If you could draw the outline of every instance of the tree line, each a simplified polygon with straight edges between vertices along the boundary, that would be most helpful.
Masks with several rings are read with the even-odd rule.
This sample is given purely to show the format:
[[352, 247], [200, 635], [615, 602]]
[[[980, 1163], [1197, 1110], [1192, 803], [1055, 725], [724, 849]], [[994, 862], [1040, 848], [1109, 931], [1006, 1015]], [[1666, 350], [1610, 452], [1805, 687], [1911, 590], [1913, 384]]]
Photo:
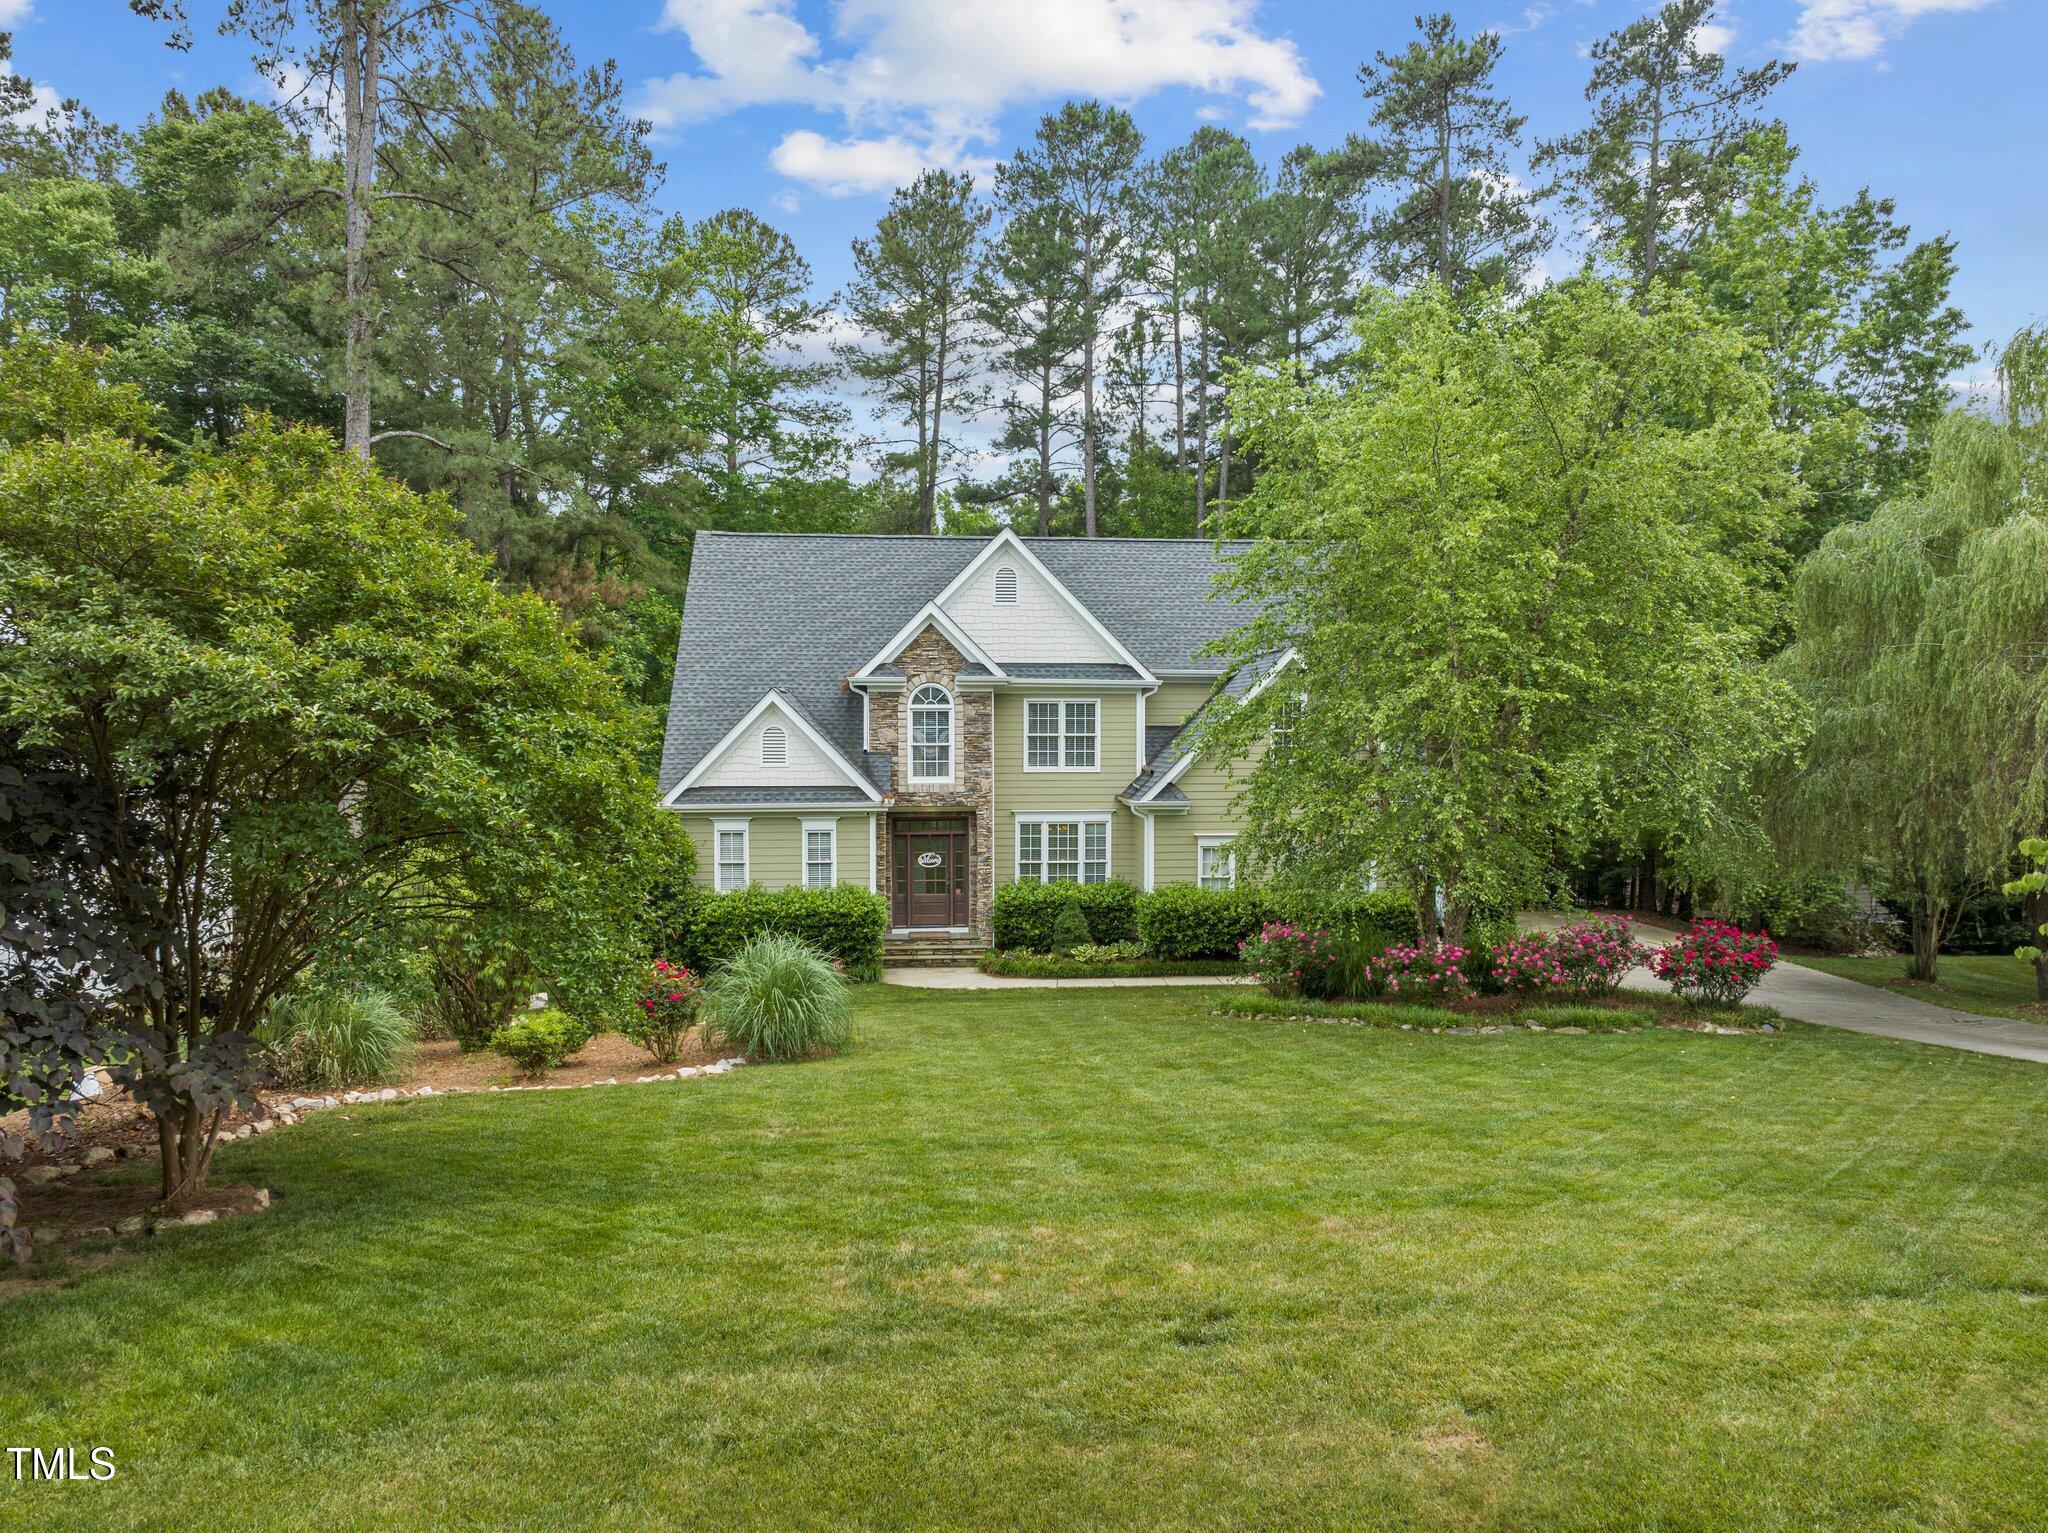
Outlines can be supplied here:
[[[1746, 339], [1772, 380], [1773, 418], [1798, 436], [1811, 504], [1785, 536], [1800, 553], [1922, 471], [1948, 375], [1967, 358], [1947, 239], [1915, 240], [1889, 201], [1868, 191], [1828, 206], [1768, 105], [1789, 64], [1736, 69], [1706, 44], [1714, 0], [1675, 0], [1594, 46], [1584, 121], [1553, 138], [1533, 136], [1496, 81], [1504, 42], [1438, 14], [1360, 67], [1358, 128], [1340, 144], [1292, 147], [1268, 166], [1240, 135], [1208, 125], [1177, 146], [1148, 145], [1128, 113], [1095, 100], [1064, 103], [987, 180], [931, 169], [900, 190], [854, 249], [846, 290], [822, 294], [792, 240], [745, 209], [662, 216], [654, 206], [662, 169], [611, 65], [582, 67], [543, 10], [514, 0], [233, 0], [202, 16], [171, 0], [131, 0], [175, 41], [212, 22], [243, 36], [283, 101], [172, 93], [139, 128], [104, 126], [74, 103], [44, 123], [27, 122], [28, 83], [9, 75], [0, 145], [0, 322], [106, 350], [177, 435], [226, 441], [260, 414], [323, 425], [413, 488], [446, 495], [505, 583], [545, 593], [644, 701], [664, 697], [677, 601], [696, 529], [978, 531], [1005, 521], [1042, 534], [1206, 535], [1262, 474], [1238, 405], [1247, 378], [1270, 371], [1307, 386], [1360, 365], [1353, 325], [1377, 296], [1436, 286], [1464, 305], [1532, 292], [1568, 259], [1637, 295], [1680, 288]], [[844, 396], [857, 387], [875, 424], [857, 428]]]

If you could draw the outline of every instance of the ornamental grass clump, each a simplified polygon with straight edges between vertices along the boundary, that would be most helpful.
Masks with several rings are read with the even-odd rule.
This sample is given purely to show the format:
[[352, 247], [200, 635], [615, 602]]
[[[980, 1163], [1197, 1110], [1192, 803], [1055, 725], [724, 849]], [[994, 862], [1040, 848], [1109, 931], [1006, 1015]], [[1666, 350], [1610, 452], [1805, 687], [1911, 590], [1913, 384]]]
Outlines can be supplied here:
[[658, 1064], [673, 1064], [679, 1057], [685, 1037], [698, 1021], [702, 983], [688, 967], [657, 958], [642, 988], [641, 994], [619, 1029], [623, 1035], [647, 1051]]
[[799, 939], [771, 931], [753, 938], [704, 985], [702, 1015], [708, 1037], [742, 1049], [749, 1057], [778, 1060], [799, 1059], [843, 1047], [852, 1041], [851, 1010], [845, 979], [822, 955]]
[[1778, 953], [1776, 942], [1766, 933], [1745, 933], [1729, 923], [1702, 918], [1649, 957], [1650, 970], [1668, 983], [1676, 994], [1688, 1000], [1735, 1005], [1774, 967]]
[[403, 1073], [416, 1037], [416, 1027], [385, 994], [374, 989], [317, 990], [273, 1001], [257, 1033], [271, 1080], [279, 1085], [324, 1091], [384, 1083]]

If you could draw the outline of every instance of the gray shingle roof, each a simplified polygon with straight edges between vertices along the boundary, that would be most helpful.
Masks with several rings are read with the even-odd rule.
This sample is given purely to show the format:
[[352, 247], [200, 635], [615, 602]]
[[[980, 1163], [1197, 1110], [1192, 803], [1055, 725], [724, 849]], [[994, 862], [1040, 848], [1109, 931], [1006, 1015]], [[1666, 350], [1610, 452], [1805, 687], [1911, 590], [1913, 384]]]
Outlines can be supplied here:
[[[1147, 728], [1147, 761], [1144, 769], [1119, 797], [1139, 800], [1195, 746], [1193, 730], [1219, 697], [1235, 700], [1244, 697], [1259, 681], [1270, 675], [1287, 651], [1274, 649], [1252, 659], [1232, 672], [1219, 689], [1181, 725]], [[1175, 786], [1163, 790], [1154, 801], [1163, 803], [1188, 802]]]
[[785, 807], [809, 807], [858, 803], [866, 804], [863, 797], [855, 788], [806, 787], [755, 788], [696, 787], [681, 793], [674, 802], [677, 808], [706, 806]]
[[[704, 533], [695, 540], [660, 772], [664, 794], [771, 689], [783, 691], [821, 733], [886, 792], [890, 784], [887, 758], [860, 748], [861, 697], [842, 686], [845, 677], [873, 656], [986, 546], [986, 538]], [[1227, 558], [1243, 547], [1191, 540], [1031, 539], [1025, 545], [1140, 661], [1154, 670], [1214, 669], [1200, 649], [1239, 626], [1243, 616], [1231, 603], [1212, 597], [1212, 581]]]

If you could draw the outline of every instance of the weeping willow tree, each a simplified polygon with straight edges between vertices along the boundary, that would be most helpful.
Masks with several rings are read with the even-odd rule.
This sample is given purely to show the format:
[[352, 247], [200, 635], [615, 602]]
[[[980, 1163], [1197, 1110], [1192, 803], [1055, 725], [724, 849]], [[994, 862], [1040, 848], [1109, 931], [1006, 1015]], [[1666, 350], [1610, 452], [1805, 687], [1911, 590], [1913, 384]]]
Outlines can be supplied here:
[[[1780, 662], [1811, 705], [1812, 730], [1803, 770], [1783, 798], [1783, 840], [1807, 864], [1861, 879], [1910, 908], [1914, 978], [1935, 979], [1940, 948], [1969, 896], [2004, 881], [2019, 838], [2048, 831], [2048, 506], [2043, 499], [2043, 399], [2048, 393], [2048, 339], [2028, 331], [2008, 345], [2001, 360], [2002, 412], [1953, 409], [1938, 427], [1926, 481], [1915, 492], [1892, 499], [1865, 522], [1837, 528], [1801, 567], [1793, 601], [1796, 638]], [[2036, 982], [2048, 999], [2048, 965], [2041, 965]]]

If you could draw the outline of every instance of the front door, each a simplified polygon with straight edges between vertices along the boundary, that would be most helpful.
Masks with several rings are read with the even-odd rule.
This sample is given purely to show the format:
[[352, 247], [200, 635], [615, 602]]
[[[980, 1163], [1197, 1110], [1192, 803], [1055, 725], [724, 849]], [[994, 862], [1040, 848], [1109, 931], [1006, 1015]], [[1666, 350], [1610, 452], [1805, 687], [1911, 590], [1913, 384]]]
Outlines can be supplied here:
[[894, 924], [905, 929], [964, 927], [968, 922], [966, 822], [935, 821], [903, 827], [892, 836], [895, 865], [892, 894]]

